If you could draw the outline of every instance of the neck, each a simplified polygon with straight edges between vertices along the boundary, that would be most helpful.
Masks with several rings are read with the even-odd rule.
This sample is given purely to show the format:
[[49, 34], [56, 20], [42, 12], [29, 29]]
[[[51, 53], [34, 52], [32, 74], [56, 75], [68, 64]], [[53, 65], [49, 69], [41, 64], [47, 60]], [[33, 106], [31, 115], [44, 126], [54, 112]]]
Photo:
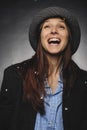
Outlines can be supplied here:
[[52, 55], [54, 56], [47, 56], [47, 57], [49, 64], [49, 74], [54, 74], [58, 73], [58, 72], [60, 68], [61, 61], [62, 57], [57, 55]]
[[48, 79], [48, 83], [52, 90], [52, 93], [54, 93], [56, 89], [58, 84], [58, 80], [60, 72], [60, 68], [61, 62], [62, 57], [57, 57], [59, 56], [55, 57], [51, 57], [53, 56], [49, 57], [46, 58], [48, 58], [49, 66]]

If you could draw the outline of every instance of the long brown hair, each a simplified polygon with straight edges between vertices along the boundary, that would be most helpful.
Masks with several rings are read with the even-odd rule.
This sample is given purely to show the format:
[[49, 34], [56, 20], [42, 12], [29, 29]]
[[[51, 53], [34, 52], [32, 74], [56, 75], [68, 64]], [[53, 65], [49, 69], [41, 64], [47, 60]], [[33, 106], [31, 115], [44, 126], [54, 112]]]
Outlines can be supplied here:
[[[33, 108], [37, 111], [39, 111], [42, 115], [44, 112], [44, 105], [42, 97], [45, 95], [44, 85], [44, 81], [47, 76], [48, 78], [48, 72], [49, 66], [45, 53], [42, 48], [41, 44], [38, 44], [38, 46], [37, 50], [35, 54], [30, 60], [27, 72], [26, 71], [26, 75], [24, 81], [24, 99], [31, 102], [33, 106]], [[69, 62], [71, 58], [71, 48], [70, 44], [68, 44], [64, 52], [63, 53], [62, 62], [63, 60], [63, 68], [64, 72], [66, 72], [65, 71], [68, 67]], [[66, 77], [68, 77], [64, 74], [64, 81], [66, 81]]]
[[[30, 60], [26, 74], [24, 80], [24, 99], [31, 102], [33, 106], [33, 108], [37, 111], [39, 111], [42, 115], [44, 112], [44, 105], [43, 101], [44, 103], [42, 96], [43, 98], [45, 94], [44, 85], [45, 78], [48, 77], [49, 64], [46, 56], [45, 51], [44, 52], [41, 44], [39, 40], [37, 50], [35, 54]], [[62, 57], [60, 61], [60, 65], [59, 63], [60, 67], [62, 62], [63, 64], [63, 82], [64, 86], [66, 89], [67, 91], [68, 86], [73, 87], [70, 85], [73, 85], [73, 80], [74, 82], [73, 76], [71, 76], [71, 67], [72, 69], [71, 56], [72, 56], [71, 45], [72, 40], [71, 40], [72, 38], [70, 33], [68, 43], [66, 49], [61, 53]]]

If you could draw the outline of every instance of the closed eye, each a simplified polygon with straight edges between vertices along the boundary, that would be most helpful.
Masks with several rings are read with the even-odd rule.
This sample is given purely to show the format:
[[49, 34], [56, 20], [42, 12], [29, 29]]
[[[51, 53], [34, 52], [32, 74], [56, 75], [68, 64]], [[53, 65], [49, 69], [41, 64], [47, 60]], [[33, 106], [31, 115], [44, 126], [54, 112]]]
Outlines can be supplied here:
[[65, 29], [65, 26], [61, 25], [60, 24], [59, 28], [64, 29]]
[[50, 28], [50, 26], [48, 25], [46, 25], [42, 28], [47, 29], [45, 28]]

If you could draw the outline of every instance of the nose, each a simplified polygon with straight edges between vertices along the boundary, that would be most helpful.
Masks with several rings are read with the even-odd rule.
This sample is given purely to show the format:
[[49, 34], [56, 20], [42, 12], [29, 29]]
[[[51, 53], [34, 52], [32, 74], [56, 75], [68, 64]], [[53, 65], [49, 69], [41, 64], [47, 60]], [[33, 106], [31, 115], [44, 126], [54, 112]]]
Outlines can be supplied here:
[[54, 26], [51, 30], [51, 34], [57, 34], [58, 32], [57, 28], [55, 27]]

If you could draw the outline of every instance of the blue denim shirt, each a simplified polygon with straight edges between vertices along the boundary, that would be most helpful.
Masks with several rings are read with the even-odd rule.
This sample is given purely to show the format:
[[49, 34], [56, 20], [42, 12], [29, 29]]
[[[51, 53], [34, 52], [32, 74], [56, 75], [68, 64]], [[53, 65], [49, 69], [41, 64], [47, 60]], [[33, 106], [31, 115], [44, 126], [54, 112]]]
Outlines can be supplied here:
[[40, 113], [37, 113], [36, 119], [35, 128], [34, 130], [64, 130], [63, 125], [62, 110], [62, 101], [63, 85], [62, 78], [60, 75], [60, 79], [59, 77], [57, 88], [54, 94], [52, 94], [52, 93], [51, 87], [49, 87], [46, 81], [45, 84], [46, 96], [44, 98], [45, 111], [45, 115], [41, 116], [43, 115], [40, 115]]

